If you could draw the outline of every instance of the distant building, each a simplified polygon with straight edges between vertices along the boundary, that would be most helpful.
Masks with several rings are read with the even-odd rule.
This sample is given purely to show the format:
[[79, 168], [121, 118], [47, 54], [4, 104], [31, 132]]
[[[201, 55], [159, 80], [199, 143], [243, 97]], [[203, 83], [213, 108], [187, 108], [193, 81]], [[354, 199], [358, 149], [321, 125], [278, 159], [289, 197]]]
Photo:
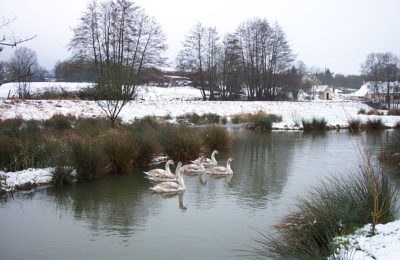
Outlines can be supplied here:
[[[387, 82], [365, 82], [360, 88], [360, 89], [349, 95], [351, 100], [359, 101], [368, 102], [376, 104], [383, 104], [387, 103]], [[400, 83], [396, 81], [397, 82], [389, 82], [389, 95], [391, 103], [392, 104], [399, 101], [400, 95], [399, 97], [400, 91]]]
[[190, 86], [192, 85], [192, 81], [188, 77], [176, 76], [168, 75], [164, 75], [163, 79], [165, 88], [166, 87], [171, 87], [186, 86]]
[[311, 90], [311, 95], [313, 99], [328, 100], [332, 100], [333, 91], [332, 87], [331, 89], [328, 85], [314, 85]]

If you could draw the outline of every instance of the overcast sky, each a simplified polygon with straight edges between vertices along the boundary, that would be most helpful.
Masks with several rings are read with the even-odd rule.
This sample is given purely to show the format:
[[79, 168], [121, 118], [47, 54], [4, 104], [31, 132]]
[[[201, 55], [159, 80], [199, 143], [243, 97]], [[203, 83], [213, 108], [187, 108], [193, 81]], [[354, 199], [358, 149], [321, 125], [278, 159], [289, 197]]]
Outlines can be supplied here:
[[[145, 9], [148, 14], [155, 17], [162, 27], [167, 37], [168, 50], [166, 55], [173, 63], [180, 48], [185, 35], [198, 21], [207, 26], [215, 26], [221, 34], [234, 31], [239, 24], [249, 18], [257, 17], [266, 18], [272, 23], [277, 21], [284, 29], [293, 51], [297, 56], [297, 60], [301, 60], [309, 67], [328, 68], [335, 73], [352, 74], [359, 74], [361, 64], [368, 53], [390, 51], [400, 56], [400, 35], [399, 31], [400, 21], [400, 0], [394, 0], [213, 0], [136, 0], [137, 4]], [[0, 19], [18, 17], [9, 27], [0, 29], [0, 36], [4, 34], [9, 35], [13, 33], [17, 36], [25, 36], [38, 35], [35, 39], [23, 45], [36, 51], [40, 65], [52, 70], [57, 61], [67, 59], [70, 55], [66, 47], [72, 36], [71, 28], [78, 24], [79, 18], [90, 0], [0, 0]], [[0, 53], [0, 60], [7, 60], [13, 50], [9, 49]]]

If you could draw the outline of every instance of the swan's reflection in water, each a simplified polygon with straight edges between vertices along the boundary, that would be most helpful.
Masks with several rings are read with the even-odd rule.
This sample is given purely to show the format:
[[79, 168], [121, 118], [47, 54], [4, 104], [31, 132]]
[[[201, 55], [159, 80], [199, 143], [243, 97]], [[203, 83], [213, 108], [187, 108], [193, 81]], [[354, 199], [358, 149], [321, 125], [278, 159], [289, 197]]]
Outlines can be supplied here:
[[173, 193], [167, 194], [169, 193], [161, 194], [156, 194], [158, 195], [165, 199], [170, 199], [178, 197], [178, 205], [181, 210], [187, 210], [187, 208], [184, 204], [184, 197], [185, 191], [179, 191], [181, 192]]

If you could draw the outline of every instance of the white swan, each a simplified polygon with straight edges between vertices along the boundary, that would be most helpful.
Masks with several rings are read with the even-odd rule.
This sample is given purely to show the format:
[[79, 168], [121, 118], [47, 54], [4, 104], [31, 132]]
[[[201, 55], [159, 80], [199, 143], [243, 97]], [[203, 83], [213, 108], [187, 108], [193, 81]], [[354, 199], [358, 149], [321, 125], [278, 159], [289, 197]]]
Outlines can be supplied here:
[[194, 164], [196, 163], [189, 164], [182, 166], [182, 169], [184, 173], [191, 175], [195, 175], [200, 174], [206, 171], [205, 167], [203, 166], [203, 162], [204, 156], [200, 157], [200, 163], [198, 164]]
[[155, 178], [168, 178], [172, 179], [176, 177], [170, 170], [170, 165], [175, 163], [174, 162], [173, 160], [168, 160], [165, 165], [165, 170], [163, 169], [153, 169], [149, 171], [145, 172], [144, 172], [147, 176]]
[[[214, 150], [211, 155], [211, 159], [209, 158], [204, 158], [203, 161], [203, 166], [207, 168], [209, 167], [216, 166], [218, 163], [215, 157], [216, 154], [218, 154], [218, 150]], [[200, 157], [193, 161], [191, 161], [195, 164], [200, 165], [200, 161], [202, 157]]]
[[209, 173], [212, 175], [220, 176], [225, 175], [231, 175], [233, 174], [233, 170], [231, 168], [231, 162], [234, 160], [231, 158], [230, 157], [227, 161], [226, 167], [221, 166], [217, 166], [213, 167], [212, 168], [208, 170], [208, 174]]
[[183, 170], [181, 169], [182, 163], [180, 162], [179, 161], [175, 172], [177, 177], [178, 183], [174, 182], [163, 182], [158, 184], [150, 189], [157, 193], [174, 193], [178, 192], [183, 191], [186, 189], [183, 178]]

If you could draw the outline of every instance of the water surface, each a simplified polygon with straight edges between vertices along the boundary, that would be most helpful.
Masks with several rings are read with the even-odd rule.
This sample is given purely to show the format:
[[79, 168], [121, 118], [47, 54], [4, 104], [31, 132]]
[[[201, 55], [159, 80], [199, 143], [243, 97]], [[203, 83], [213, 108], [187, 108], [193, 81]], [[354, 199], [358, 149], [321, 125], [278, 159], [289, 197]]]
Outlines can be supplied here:
[[186, 191], [182, 196], [165, 197], [151, 193], [149, 189], [151, 185], [141, 173], [112, 177], [89, 183], [81, 183], [62, 189], [44, 188], [31, 192], [14, 194], [14, 198], [0, 204], [1, 237], [0, 242], [0, 259], [14, 260], [25, 259], [248, 259], [237, 250], [257, 246], [252, 238], [257, 237], [257, 231], [270, 231], [272, 225], [278, 223], [280, 218], [286, 214], [298, 196], [305, 193], [320, 180], [332, 175], [348, 173], [357, 168], [360, 158], [357, 146], [365, 146], [375, 154], [379, 153], [383, 144], [390, 142], [392, 132], [385, 132], [365, 134], [363, 138], [351, 135], [346, 132], [329, 132], [322, 134], [307, 134], [296, 132], [251, 133], [241, 129], [235, 128], [229, 130], [235, 140], [231, 155], [234, 159], [232, 166], [235, 175], [230, 179], [222, 179], [191, 177], [185, 177]]

